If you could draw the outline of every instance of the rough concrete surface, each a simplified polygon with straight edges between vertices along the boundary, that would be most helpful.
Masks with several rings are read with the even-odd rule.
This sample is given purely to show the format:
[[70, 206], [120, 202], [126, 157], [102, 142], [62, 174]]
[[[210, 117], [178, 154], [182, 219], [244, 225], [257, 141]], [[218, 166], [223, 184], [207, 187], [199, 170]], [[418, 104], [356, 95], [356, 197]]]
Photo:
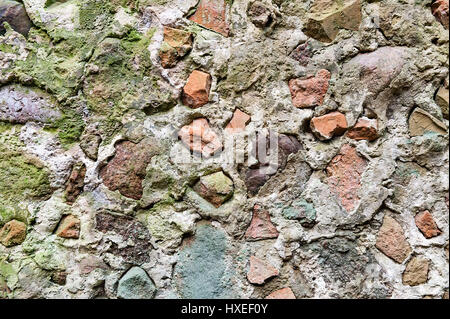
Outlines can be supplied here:
[[0, 298], [270, 298], [370, 298], [391, 299], [449, 298], [449, 152], [448, 113], [449, 65], [448, 0], [66, 0], [0, 0]]

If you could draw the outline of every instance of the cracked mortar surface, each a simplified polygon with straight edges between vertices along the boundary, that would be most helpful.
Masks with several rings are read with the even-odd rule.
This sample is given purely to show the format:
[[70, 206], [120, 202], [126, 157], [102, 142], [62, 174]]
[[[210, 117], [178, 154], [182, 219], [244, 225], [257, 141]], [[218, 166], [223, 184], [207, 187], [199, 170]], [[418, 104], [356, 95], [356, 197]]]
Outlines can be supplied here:
[[[345, 0], [334, 6], [327, 0], [199, 0], [54, 0], [0, 1], [0, 8], [23, 6], [24, 10], [0, 10], [0, 50], [0, 298], [264, 298], [270, 295], [305, 298], [449, 298], [449, 233], [448, 42], [448, 1]], [[242, 164], [228, 161], [233, 151], [223, 142], [228, 133], [239, 135], [244, 149], [256, 142], [248, 137], [261, 129], [279, 133], [278, 165], [268, 174], [259, 169], [274, 166], [260, 158], [245, 156]], [[202, 118], [200, 129], [209, 132], [200, 142], [224, 147], [217, 156], [187, 163], [174, 162], [172, 153], [194, 147], [196, 131], [185, 132], [184, 142], [178, 138], [179, 130]], [[334, 122], [324, 122], [326, 131], [339, 133], [321, 141], [311, 129], [311, 120], [335, 112], [345, 115], [346, 127], [334, 127]], [[195, 109], [183, 104], [183, 89], [190, 78], [190, 99], [199, 99]], [[377, 130], [367, 138], [344, 133], [359, 123], [358, 130]], [[225, 131], [233, 116], [242, 116], [235, 134]], [[416, 226], [416, 217], [426, 213], [428, 222]], [[18, 11], [24, 22], [8, 24]], [[206, 73], [211, 77], [189, 77], [195, 71]], [[250, 260], [258, 259], [262, 266], [250, 268]], [[256, 285], [247, 278], [265, 278]], [[163, 32], [167, 27], [185, 32]], [[171, 63], [162, 63], [162, 53]], [[252, 236], [245, 236], [250, 226]], [[184, 35], [169, 39], [167, 35]]]

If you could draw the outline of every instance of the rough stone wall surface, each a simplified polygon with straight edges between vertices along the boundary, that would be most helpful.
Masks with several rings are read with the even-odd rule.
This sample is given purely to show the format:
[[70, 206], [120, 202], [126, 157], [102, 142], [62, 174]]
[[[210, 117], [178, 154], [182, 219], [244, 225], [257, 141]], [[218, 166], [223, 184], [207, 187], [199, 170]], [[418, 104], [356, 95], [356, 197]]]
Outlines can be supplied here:
[[449, 298], [449, 150], [448, 115], [449, 65], [448, 0], [65, 0], [0, 0], [0, 298]]

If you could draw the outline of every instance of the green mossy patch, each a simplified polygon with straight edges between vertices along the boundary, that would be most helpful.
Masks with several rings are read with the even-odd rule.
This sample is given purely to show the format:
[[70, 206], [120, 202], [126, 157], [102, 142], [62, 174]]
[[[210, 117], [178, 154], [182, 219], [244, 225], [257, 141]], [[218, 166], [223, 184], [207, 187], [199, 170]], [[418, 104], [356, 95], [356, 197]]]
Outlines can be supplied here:
[[56, 120], [54, 124], [57, 128], [58, 136], [63, 146], [67, 148], [71, 145], [79, 140], [85, 128], [85, 124], [81, 115], [73, 110], [67, 110], [60, 119]]
[[13, 264], [6, 261], [7, 257], [0, 255], [0, 299], [5, 298], [12, 298], [13, 296], [12, 290], [15, 289], [18, 282], [18, 272], [16, 268]]
[[123, 39], [113, 38], [105, 38], [94, 52], [91, 63], [97, 67], [98, 71], [89, 73], [86, 78], [83, 89], [86, 96], [89, 110], [94, 113], [109, 118], [110, 123], [113, 119], [111, 115], [115, 118], [120, 118], [130, 109], [140, 109], [145, 111], [149, 109], [164, 110], [174, 106], [177, 102], [170, 92], [161, 88], [159, 83], [162, 79], [153, 69], [148, 48], [155, 29], [151, 29], [147, 34], [141, 34], [134, 30], [130, 30]]
[[174, 201], [169, 199], [166, 201], [160, 202], [156, 204], [152, 208], [148, 210], [141, 210], [137, 216], [138, 220], [142, 222], [148, 229], [152, 237], [157, 241], [164, 241], [180, 239], [181, 240], [183, 233], [182, 229], [175, 223], [171, 221], [172, 216], [174, 209], [172, 205]]
[[18, 134], [20, 126], [0, 123], [0, 224], [2, 225], [12, 219], [16, 219], [26, 222], [28, 214], [25, 210], [19, 208], [18, 204], [25, 200], [30, 199], [44, 198], [49, 197], [53, 190], [50, 185], [48, 170], [34, 160], [27, 157], [21, 152], [22, 143], [19, 141]]
[[114, 7], [110, 1], [98, 0], [81, 0], [79, 4], [79, 18], [80, 28], [84, 30], [90, 30], [98, 28], [99, 24], [104, 26], [111, 22], [115, 11]]
[[56, 97], [58, 101], [62, 101], [75, 94], [80, 84], [84, 66], [83, 58], [86, 58], [89, 50], [79, 42], [73, 41], [73, 38], [67, 39], [63, 39], [62, 34], [59, 42], [55, 44], [52, 40], [45, 32], [33, 28], [30, 32], [27, 47], [29, 53], [25, 61], [17, 60], [15, 66], [15, 73], [19, 81], [31, 83], [50, 92]]

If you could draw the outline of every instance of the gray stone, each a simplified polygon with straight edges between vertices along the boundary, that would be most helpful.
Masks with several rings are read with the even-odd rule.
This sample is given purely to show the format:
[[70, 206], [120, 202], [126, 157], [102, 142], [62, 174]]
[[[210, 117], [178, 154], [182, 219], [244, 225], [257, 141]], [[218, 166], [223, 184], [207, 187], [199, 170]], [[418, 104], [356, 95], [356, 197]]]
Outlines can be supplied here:
[[180, 254], [179, 261], [175, 267], [176, 281], [183, 298], [200, 299], [205, 299], [230, 298], [233, 296], [232, 289], [232, 284], [228, 274], [225, 260], [227, 251], [228, 245], [225, 235], [223, 231], [209, 225], [202, 225], [197, 228], [195, 237], [189, 239], [181, 249]]
[[119, 281], [117, 297], [124, 299], [153, 299], [155, 295], [157, 290], [152, 280], [142, 268], [138, 267], [132, 267]]
[[30, 121], [45, 123], [49, 123], [61, 117], [61, 114], [55, 103], [49, 95], [38, 90], [28, 88], [16, 85], [10, 85], [0, 88], [0, 121], [23, 124]]

